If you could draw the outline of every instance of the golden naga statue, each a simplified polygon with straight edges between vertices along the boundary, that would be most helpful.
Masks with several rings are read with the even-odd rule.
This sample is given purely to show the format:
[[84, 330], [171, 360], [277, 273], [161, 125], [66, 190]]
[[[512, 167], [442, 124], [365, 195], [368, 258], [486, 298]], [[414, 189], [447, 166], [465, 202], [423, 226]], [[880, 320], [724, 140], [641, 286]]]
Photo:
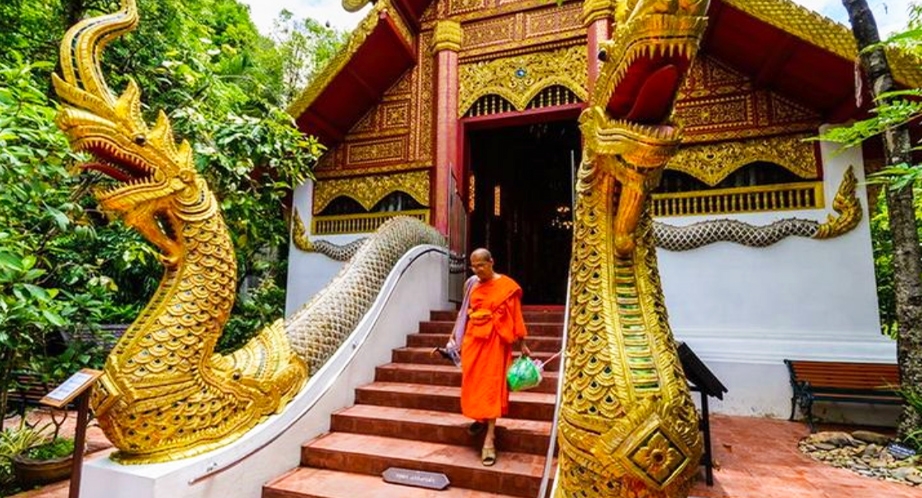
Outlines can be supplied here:
[[61, 77], [53, 76], [54, 87], [65, 105], [56, 120], [75, 150], [88, 152], [97, 160], [82, 167], [103, 173], [117, 182], [115, 187], [95, 193], [102, 208], [117, 214], [159, 249], [165, 273], [156, 294], [110, 353], [92, 400], [93, 410], [109, 440], [120, 450], [114, 457], [128, 463], [147, 463], [188, 457], [221, 446], [245, 433], [265, 417], [280, 410], [299, 391], [307, 376], [307, 366], [292, 351], [281, 320], [267, 327], [241, 349], [226, 357], [213, 352], [233, 306], [236, 283], [236, 258], [215, 197], [194, 167], [191, 146], [186, 142], [176, 146], [167, 116], [161, 112], [153, 128], [142, 121], [139, 87], [132, 81], [118, 98], [111, 92], [102, 76], [99, 60], [106, 43], [137, 26], [138, 18], [135, 0], [123, 0], [120, 12], [81, 21], [67, 32], [61, 44]]
[[561, 411], [558, 497], [592, 497], [671, 498], [687, 496], [703, 452], [697, 415], [679, 360], [669, 325], [657, 268], [649, 195], [681, 141], [679, 127], [670, 121], [676, 95], [697, 50], [706, 25], [707, 0], [644, 0], [618, 2], [614, 35], [600, 47], [600, 73], [588, 105], [579, 120], [585, 146], [578, 176], [574, 229], [567, 354]]

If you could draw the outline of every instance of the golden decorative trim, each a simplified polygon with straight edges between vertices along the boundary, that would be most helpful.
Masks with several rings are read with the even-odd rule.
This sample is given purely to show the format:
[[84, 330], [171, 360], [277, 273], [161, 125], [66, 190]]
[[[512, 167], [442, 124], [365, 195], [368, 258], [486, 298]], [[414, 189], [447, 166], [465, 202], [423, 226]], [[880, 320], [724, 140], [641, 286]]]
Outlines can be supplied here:
[[458, 21], [450, 20], [444, 20], [438, 22], [435, 27], [432, 42], [432, 51], [437, 53], [443, 50], [447, 50], [456, 52], [460, 51], [463, 41], [463, 31], [461, 25]]
[[[723, 0], [723, 3], [818, 47], [824, 49], [850, 61], [857, 59], [857, 47], [851, 31], [845, 26], [812, 11], [789, 0]], [[896, 80], [901, 83], [910, 87], [922, 87], [922, 65], [918, 59], [903, 50], [887, 49], [886, 53]]]
[[380, 20], [380, 14], [387, 11], [390, 6], [390, 0], [381, 0], [376, 3], [359, 25], [354, 29], [346, 43], [313, 81], [305, 88], [301, 94], [287, 109], [288, 113], [297, 119], [302, 114], [311, 106], [316, 99], [329, 85], [333, 80], [345, 67], [349, 61], [355, 54], [378, 24]]
[[819, 239], [835, 238], [851, 231], [859, 224], [863, 215], [860, 202], [856, 194], [857, 182], [853, 166], [849, 166], [845, 172], [832, 204], [833, 210], [840, 216], [829, 215], [826, 222], [820, 225], [814, 238]]
[[309, 239], [306, 232], [303, 221], [297, 208], [294, 208], [292, 214], [292, 231], [291, 235], [292, 243], [300, 250], [306, 252], [315, 252], [315, 247]]
[[[452, 15], [442, 14], [441, 17], [457, 21], [463, 24], [501, 16], [539, 10], [559, 10], [563, 8], [567, 8], [580, 3], [576, 0], [564, 0], [561, 6], [547, 0], [524, 0], [511, 2], [505, 1], [492, 6], [488, 8]], [[421, 30], [426, 30], [433, 29], [435, 24], [440, 21], [434, 19], [428, 20], [423, 21]], [[576, 8], [580, 8], [578, 4]]]
[[586, 49], [578, 45], [553, 51], [501, 58], [488, 61], [461, 65], [459, 71], [459, 115], [464, 115], [471, 106], [482, 96], [492, 94], [501, 96], [513, 104], [517, 110], [524, 110], [530, 101], [545, 88], [554, 85], [564, 86], [573, 92], [582, 100], [587, 99]]
[[608, 19], [614, 17], [615, 7], [615, 2], [612, 0], [587, 0], [583, 3], [582, 16], [584, 25], [587, 26], [598, 20]]
[[424, 206], [429, 206], [430, 183], [428, 170], [421, 170], [412, 172], [388, 175], [355, 177], [349, 178], [325, 180], [315, 182], [313, 194], [313, 211], [315, 215], [323, 211], [333, 199], [342, 196], [354, 199], [367, 210], [371, 209], [386, 196], [396, 191], [402, 191]]
[[330, 235], [373, 232], [386, 222], [399, 216], [406, 216], [414, 218], [428, 224], [430, 210], [417, 210], [393, 212], [371, 213], [366, 213], [354, 215], [320, 216], [315, 216], [312, 220], [312, 235]]
[[721, 189], [665, 194], [653, 194], [653, 215], [659, 217], [707, 215], [772, 211], [801, 210], [823, 208], [825, 204], [823, 182], [819, 181]]
[[462, 51], [459, 57], [460, 64], [470, 64], [478, 62], [494, 60], [498, 57], [510, 57], [550, 51], [575, 46], [586, 47], [586, 34], [581, 28], [558, 38], [554, 37], [548, 37], [487, 47], [476, 50]]
[[739, 168], [758, 161], [772, 162], [805, 179], [818, 179], [818, 172], [813, 143], [803, 141], [810, 135], [790, 135], [714, 144], [694, 145], [681, 148], [669, 162], [666, 169], [684, 172], [711, 186], [719, 183]]
[[397, 31], [409, 47], [416, 48], [416, 38], [411, 31], [403, 17], [400, 13], [399, 9], [393, 9], [389, 11], [384, 11], [388, 13], [388, 18], [392, 20], [393, 24]]
[[379, 165], [371, 165], [367, 167], [351, 167], [339, 169], [316, 170], [313, 175], [319, 180], [324, 180], [374, 175], [391, 174], [400, 173], [425, 169], [427, 170], [431, 168], [431, 161], [420, 161], [416, 162], [402, 163]]

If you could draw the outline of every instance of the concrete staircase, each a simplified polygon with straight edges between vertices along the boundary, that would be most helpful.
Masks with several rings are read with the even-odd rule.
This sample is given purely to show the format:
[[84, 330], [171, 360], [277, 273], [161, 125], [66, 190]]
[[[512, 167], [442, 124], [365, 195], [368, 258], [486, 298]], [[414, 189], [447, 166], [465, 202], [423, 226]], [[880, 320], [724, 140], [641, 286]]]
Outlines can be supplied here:
[[[498, 461], [490, 468], [480, 463], [480, 451], [483, 435], [471, 436], [467, 431], [471, 421], [460, 414], [460, 369], [441, 358], [430, 355], [433, 347], [442, 346], [447, 342], [456, 312], [432, 311], [429, 321], [421, 322], [417, 333], [408, 336], [406, 347], [393, 350], [392, 362], [376, 368], [375, 382], [355, 389], [355, 404], [332, 415], [331, 432], [302, 445], [301, 466], [267, 484], [263, 490], [263, 498], [386, 498], [461, 497], [468, 498], [535, 497], [540, 487], [553, 415], [558, 363], [557, 358], [549, 363], [542, 384], [530, 391], [511, 394], [509, 416], [497, 422]], [[529, 332], [528, 344], [536, 358], [545, 360], [560, 350], [563, 316], [562, 307], [526, 307], [524, 313]], [[386, 483], [381, 478], [382, 471], [394, 467], [443, 473], [452, 481], [448, 490], [437, 491]]]

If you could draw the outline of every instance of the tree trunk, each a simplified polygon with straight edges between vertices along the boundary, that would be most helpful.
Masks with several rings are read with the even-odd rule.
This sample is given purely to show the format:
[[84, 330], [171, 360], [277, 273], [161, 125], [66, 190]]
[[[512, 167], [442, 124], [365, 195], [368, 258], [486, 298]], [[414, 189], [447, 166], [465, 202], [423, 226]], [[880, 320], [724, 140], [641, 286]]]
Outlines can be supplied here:
[[[894, 284], [898, 332], [897, 355], [903, 389], [914, 389], [918, 394], [922, 381], [922, 257], [914, 213], [913, 187], [909, 185], [899, 190], [887, 189], [886, 193], [894, 251], [893, 266]], [[843, 0], [843, 4], [848, 11], [852, 28], [859, 50], [880, 42], [876, 22], [866, 0]], [[872, 95], [876, 98], [882, 94], [897, 89], [883, 49], [879, 46], [860, 55], [861, 64], [871, 85]], [[886, 130], [883, 137], [887, 165], [911, 164], [911, 143], [907, 125]], [[914, 429], [922, 428], [922, 416], [907, 404], [904, 408], [899, 427], [899, 436], [904, 437]]]

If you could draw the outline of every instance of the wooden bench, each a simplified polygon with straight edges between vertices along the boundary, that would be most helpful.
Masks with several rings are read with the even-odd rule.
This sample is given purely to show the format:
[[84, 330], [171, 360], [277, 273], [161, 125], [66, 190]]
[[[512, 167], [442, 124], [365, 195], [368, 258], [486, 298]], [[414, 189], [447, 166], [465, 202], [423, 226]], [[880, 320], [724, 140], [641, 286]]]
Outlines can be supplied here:
[[795, 410], [798, 405], [804, 414], [811, 431], [815, 431], [814, 417], [812, 411], [813, 403], [817, 401], [862, 403], [899, 405], [903, 403], [903, 398], [897, 391], [900, 384], [898, 365], [892, 364], [812, 361], [790, 360], [785, 358], [784, 362], [788, 367], [793, 394], [790, 420], [794, 419]]

